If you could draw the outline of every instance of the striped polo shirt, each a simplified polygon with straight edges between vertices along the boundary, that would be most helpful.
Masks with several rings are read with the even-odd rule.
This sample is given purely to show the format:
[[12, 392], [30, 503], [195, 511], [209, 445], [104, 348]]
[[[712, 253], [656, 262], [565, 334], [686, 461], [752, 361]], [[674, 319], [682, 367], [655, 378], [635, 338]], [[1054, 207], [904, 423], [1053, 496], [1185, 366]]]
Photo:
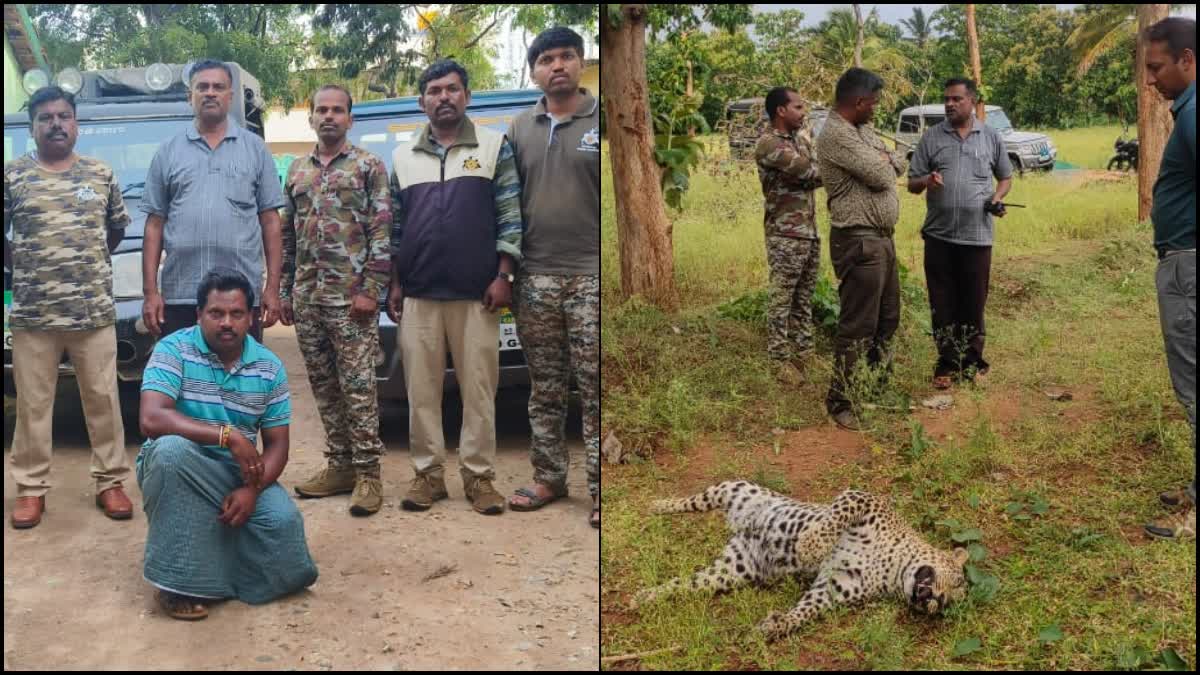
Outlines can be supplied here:
[[[175, 410], [199, 422], [216, 425], [231, 424], [254, 445], [258, 429], [289, 425], [291, 406], [286, 371], [280, 359], [250, 336], [246, 335], [242, 357], [235, 364], [231, 371], [227, 371], [217, 355], [206, 343], [199, 325], [174, 332], [157, 343], [144, 371], [141, 391], [156, 391], [170, 396], [175, 402]], [[204, 448], [220, 453], [229, 451], [212, 445]]]

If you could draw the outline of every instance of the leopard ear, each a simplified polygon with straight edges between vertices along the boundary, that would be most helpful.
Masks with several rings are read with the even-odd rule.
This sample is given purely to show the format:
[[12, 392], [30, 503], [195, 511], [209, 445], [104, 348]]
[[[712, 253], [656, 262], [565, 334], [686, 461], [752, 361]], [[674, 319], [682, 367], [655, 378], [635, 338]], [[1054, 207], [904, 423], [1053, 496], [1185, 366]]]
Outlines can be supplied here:
[[965, 548], [960, 547], [955, 549], [952, 555], [954, 562], [957, 567], [962, 567], [969, 559], [969, 551]]

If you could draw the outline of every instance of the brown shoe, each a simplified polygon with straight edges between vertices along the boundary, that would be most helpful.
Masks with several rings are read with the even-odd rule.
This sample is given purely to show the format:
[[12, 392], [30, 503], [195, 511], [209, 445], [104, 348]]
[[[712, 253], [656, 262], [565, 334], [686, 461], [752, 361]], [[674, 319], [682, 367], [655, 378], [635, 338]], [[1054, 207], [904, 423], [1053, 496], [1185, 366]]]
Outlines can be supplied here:
[[18, 497], [11, 517], [11, 521], [14, 528], [21, 529], [31, 528], [39, 524], [42, 514], [45, 510], [45, 496], [37, 497]]
[[429, 509], [435, 501], [448, 497], [443, 475], [439, 473], [435, 475], [431, 474], [418, 474], [413, 481], [401, 504], [402, 508], [406, 510], [421, 511]]
[[123, 491], [122, 487], [118, 486], [103, 491], [96, 496], [96, 505], [103, 509], [106, 516], [112, 519], [123, 520], [132, 518], [132, 504]]
[[366, 476], [359, 476], [351, 499], [350, 514], [359, 516], [370, 515], [378, 512], [382, 504], [382, 485], [380, 477]]
[[490, 479], [481, 477], [464, 477], [464, 490], [473, 507], [477, 512], [488, 515], [495, 515], [504, 512], [505, 500], [494, 488]]

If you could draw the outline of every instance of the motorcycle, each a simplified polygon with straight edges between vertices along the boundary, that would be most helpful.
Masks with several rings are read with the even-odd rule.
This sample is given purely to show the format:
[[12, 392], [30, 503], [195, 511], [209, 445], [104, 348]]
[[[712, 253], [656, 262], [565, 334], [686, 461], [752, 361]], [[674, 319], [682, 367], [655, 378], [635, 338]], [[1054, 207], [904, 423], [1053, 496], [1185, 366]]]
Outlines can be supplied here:
[[1138, 163], [1139, 142], [1137, 138], [1128, 141], [1124, 140], [1124, 134], [1114, 142], [1115, 155], [1109, 160], [1107, 167], [1109, 171], [1117, 170], [1122, 172], [1132, 170], [1136, 172]]

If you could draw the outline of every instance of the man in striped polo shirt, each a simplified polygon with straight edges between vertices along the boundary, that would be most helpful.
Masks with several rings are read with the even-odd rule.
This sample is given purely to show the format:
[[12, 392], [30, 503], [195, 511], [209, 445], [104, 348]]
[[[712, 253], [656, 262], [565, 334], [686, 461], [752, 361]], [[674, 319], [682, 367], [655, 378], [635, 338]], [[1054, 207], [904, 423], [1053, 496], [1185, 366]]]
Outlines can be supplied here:
[[[198, 325], [172, 333], [157, 344], [143, 375], [140, 418], [141, 432], [148, 437], [135, 463], [149, 529], [145, 551], [144, 578], [159, 589], [158, 600], [166, 613], [176, 619], [197, 620], [207, 617], [206, 601], [234, 597], [251, 604], [262, 604], [315, 583], [318, 573], [307, 547], [301, 514], [283, 488], [275, 483], [287, 463], [291, 407], [287, 377], [281, 360], [249, 335], [255, 293], [243, 274], [228, 268], [217, 268], [203, 277], [197, 295]], [[256, 449], [256, 437], [261, 428], [264, 450], [260, 457]]]

